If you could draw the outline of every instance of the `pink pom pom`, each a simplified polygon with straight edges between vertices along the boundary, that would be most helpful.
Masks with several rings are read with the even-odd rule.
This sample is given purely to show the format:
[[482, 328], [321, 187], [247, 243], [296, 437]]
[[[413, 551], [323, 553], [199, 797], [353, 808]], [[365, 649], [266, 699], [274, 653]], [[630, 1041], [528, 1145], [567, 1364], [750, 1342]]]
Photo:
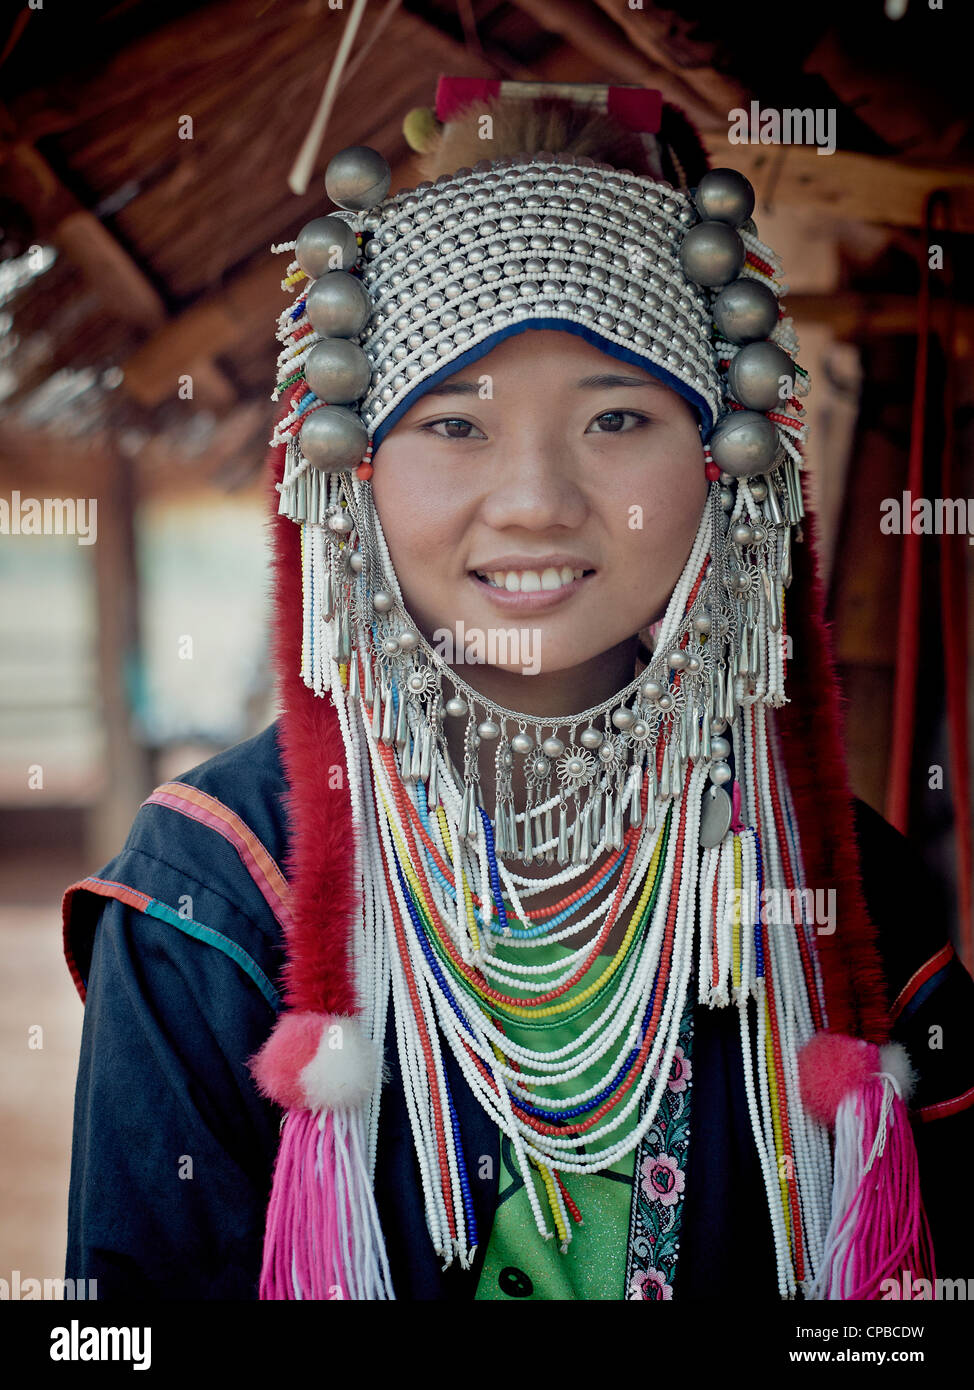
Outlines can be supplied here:
[[305, 1093], [300, 1078], [303, 1070], [316, 1054], [328, 1015], [311, 1012], [292, 1012], [283, 1014], [277, 1021], [269, 1038], [248, 1064], [261, 1093], [284, 1108], [297, 1110], [306, 1107]]
[[798, 1060], [800, 1087], [804, 1107], [812, 1117], [831, 1128], [835, 1123], [838, 1106], [845, 1096], [863, 1086], [868, 1077], [879, 1070], [879, 1050], [876, 1045], [844, 1035], [819, 1032], [799, 1051]]

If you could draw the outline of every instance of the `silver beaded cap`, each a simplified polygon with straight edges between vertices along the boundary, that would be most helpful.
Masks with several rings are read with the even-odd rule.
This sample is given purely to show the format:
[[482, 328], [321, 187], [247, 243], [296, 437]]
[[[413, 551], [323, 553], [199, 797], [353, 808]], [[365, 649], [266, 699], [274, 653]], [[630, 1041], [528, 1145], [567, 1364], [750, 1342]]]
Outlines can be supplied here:
[[375, 445], [408, 407], [412, 393], [488, 352], [497, 337], [519, 325], [546, 323], [596, 339], [604, 351], [659, 375], [696, 407], [706, 440], [721, 409], [722, 391], [711, 344], [712, 313], [707, 293], [687, 278], [679, 259], [680, 242], [699, 217], [690, 198], [665, 185], [579, 156], [543, 154], [485, 162], [400, 193], [364, 213], [335, 213], [363, 235], [360, 275], [372, 301], [372, 313], [358, 341], [373, 368], [370, 388], [356, 407]]

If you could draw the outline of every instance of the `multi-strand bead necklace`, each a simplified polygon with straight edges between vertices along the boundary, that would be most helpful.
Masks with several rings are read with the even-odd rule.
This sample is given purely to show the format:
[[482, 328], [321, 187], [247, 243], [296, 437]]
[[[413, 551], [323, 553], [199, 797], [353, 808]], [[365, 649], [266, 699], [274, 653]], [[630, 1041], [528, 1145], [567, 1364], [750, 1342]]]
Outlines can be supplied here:
[[[601, 1171], [635, 1149], [654, 1121], [670, 1072], [695, 964], [700, 1005], [737, 1007], [749, 1114], [768, 1200], [782, 1297], [808, 1285], [820, 1259], [829, 1208], [831, 1172], [827, 1134], [799, 1106], [796, 1051], [822, 1022], [821, 992], [793, 809], [765, 706], [759, 698], [745, 703], [732, 728], [737, 779], [735, 825], [716, 847], [700, 849], [700, 823], [708, 767], [689, 759], [679, 785], [645, 769], [638, 790], [641, 813], [614, 847], [604, 824], [592, 864], [571, 862], [542, 880], [515, 873], [495, 851], [495, 826], [480, 805], [476, 837], [459, 832], [469, 826], [462, 781], [440, 747], [431, 779], [404, 776], [400, 748], [377, 737], [363, 693], [365, 672], [339, 664], [335, 650], [316, 659], [329, 671], [350, 773], [364, 911], [354, 955], [364, 1021], [382, 1048], [390, 993], [406, 1099], [433, 1246], [446, 1263], [456, 1256], [467, 1267], [483, 1234], [477, 1227], [455, 1106], [444, 1064], [444, 1041], [477, 1101], [511, 1143], [539, 1232], [566, 1247], [580, 1212], [569, 1191], [572, 1176]], [[702, 572], [696, 545], [665, 616], [660, 640], [684, 616]], [[764, 889], [799, 906], [798, 921], [777, 923], [764, 912]], [[532, 961], [532, 945], [565, 943], [569, 954], [539, 964]], [[381, 1088], [370, 1103], [369, 1157], [374, 1172]], [[571, 1024], [573, 1041], [556, 1048], [543, 1047], [546, 1029]], [[519, 1045], [504, 1031], [507, 1021], [538, 1036], [538, 1047]], [[548, 907], [531, 908], [531, 896], [564, 886], [564, 897]], [[577, 1079], [595, 1068], [599, 1081], [577, 1090]]]

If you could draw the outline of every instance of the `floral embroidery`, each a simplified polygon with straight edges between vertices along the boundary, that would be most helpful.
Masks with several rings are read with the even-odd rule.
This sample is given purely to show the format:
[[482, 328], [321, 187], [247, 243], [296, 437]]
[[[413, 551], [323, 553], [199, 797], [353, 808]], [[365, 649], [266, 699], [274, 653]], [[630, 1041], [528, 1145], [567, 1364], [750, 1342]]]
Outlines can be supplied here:
[[[679, 1044], [675, 1050], [668, 1083], [669, 1089], [674, 1092], [680, 1092], [685, 1091], [689, 1082], [692, 1078], [692, 1068], [690, 1059]], [[652, 1076], [657, 1077], [659, 1072], [659, 1061], [652, 1070]]]
[[[625, 1287], [627, 1301], [670, 1301], [673, 1297], [673, 1283], [679, 1251], [679, 1239], [685, 1182], [685, 1170], [689, 1143], [691, 1083], [692, 1079], [691, 1053], [694, 990], [690, 992], [671, 1069], [654, 1123], [645, 1135], [636, 1154]], [[647, 1105], [653, 1090], [649, 1089], [642, 1105]]]
[[665, 1154], [655, 1158], [651, 1156], [646, 1158], [641, 1165], [643, 1191], [649, 1199], [657, 1201], [664, 1206], [671, 1206], [675, 1204], [683, 1190], [685, 1180], [684, 1173], [679, 1169], [677, 1161], [674, 1157]]
[[627, 1299], [639, 1301], [645, 1300], [660, 1301], [667, 1301], [672, 1300], [673, 1294], [672, 1286], [666, 1282], [664, 1275], [656, 1269], [651, 1269], [644, 1271], [639, 1271], [634, 1274], [631, 1281]]

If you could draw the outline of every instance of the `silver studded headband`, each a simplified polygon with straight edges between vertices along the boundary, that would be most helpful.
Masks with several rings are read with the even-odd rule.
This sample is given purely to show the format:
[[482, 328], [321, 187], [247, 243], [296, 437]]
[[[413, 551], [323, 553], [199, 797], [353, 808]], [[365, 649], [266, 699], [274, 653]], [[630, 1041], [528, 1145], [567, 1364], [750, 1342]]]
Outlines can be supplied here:
[[280, 389], [298, 381], [306, 385], [299, 404], [301, 454], [310, 466], [326, 473], [355, 468], [425, 389], [485, 354], [502, 338], [530, 327], [553, 327], [583, 335], [607, 353], [651, 371], [693, 405], [717, 467], [737, 477], [765, 471], [788, 453], [788, 424], [767, 415], [795, 392], [796, 371], [779, 326], [773, 264], [748, 249], [753, 190], [735, 170], [715, 170], [705, 176], [693, 199], [661, 183], [577, 156], [545, 154], [490, 161], [386, 198], [391, 173], [383, 157], [367, 147], [351, 147], [330, 161], [325, 186], [343, 210], [307, 223], [295, 241], [296, 273], [312, 280], [306, 294], [281, 323]]

